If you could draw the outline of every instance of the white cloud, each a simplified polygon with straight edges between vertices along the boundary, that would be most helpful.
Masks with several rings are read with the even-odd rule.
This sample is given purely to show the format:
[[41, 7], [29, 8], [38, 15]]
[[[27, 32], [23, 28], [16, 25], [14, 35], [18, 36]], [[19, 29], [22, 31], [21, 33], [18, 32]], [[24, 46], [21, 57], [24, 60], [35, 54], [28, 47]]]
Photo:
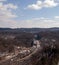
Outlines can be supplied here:
[[0, 21], [0, 27], [4, 27], [17, 28], [31, 28], [35, 27], [40, 28], [46, 28], [55, 27], [59, 27], [59, 20], [46, 18], [42, 17], [38, 18], [34, 18], [29, 20], [17, 21], [17, 22], [14, 20], [3, 18], [5, 19], [1, 18]]
[[16, 28], [17, 26], [17, 22], [14, 20], [3, 18], [5, 19], [1, 18], [3, 19], [0, 19], [0, 27], [1, 27], [5, 28], [3, 27], [10, 28]]
[[20, 22], [18, 21], [15, 27], [22, 28], [36, 28], [34, 27], [39, 28], [46, 28], [55, 27], [59, 27], [59, 20], [51, 19], [47, 18], [43, 18], [42, 17], [38, 18], [34, 18], [29, 20], [24, 20]]
[[37, 10], [44, 8], [43, 7], [47, 8], [48, 7], [54, 7], [58, 6], [58, 3], [54, 0], [45, 0], [43, 1], [37, 1], [36, 4], [31, 4], [27, 6], [27, 8]]
[[0, 17], [13, 18], [18, 16], [16, 15], [12, 12], [13, 9], [17, 9], [17, 6], [12, 4], [3, 4], [1, 1], [0, 6]]
[[11, 3], [4, 5], [5, 8], [17, 9], [18, 7], [15, 5]]
[[42, 8], [42, 2], [41, 1], [37, 1], [37, 3], [35, 4], [28, 5], [27, 9], [28, 8], [37, 10]]
[[53, 18], [58, 19], [59, 19], [59, 16], [56, 16]]
[[38, 10], [36, 9], [40, 9], [42, 8], [34, 4], [31, 5], [29, 5], [28, 8]]
[[12, 28], [16, 26], [17, 24], [17, 22], [13, 19], [17, 17], [17, 16], [13, 11], [17, 9], [19, 7], [11, 3], [6, 4], [3, 2], [1, 2], [6, 0], [0, 0], [1, 1], [0, 4], [0, 27], [12, 27]]
[[44, 3], [44, 7], [54, 7], [58, 5], [58, 3], [57, 3], [53, 0], [45, 0]]

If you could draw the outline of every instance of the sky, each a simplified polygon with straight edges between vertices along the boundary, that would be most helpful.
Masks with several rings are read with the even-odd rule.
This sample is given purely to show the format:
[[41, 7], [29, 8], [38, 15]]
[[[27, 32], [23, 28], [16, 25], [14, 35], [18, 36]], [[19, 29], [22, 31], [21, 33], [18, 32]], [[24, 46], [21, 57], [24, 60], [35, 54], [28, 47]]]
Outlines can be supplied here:
[[0, 0], [0, 27], [3, 28], [48, 28], [55, 27], [59, 27], [59, 0]]

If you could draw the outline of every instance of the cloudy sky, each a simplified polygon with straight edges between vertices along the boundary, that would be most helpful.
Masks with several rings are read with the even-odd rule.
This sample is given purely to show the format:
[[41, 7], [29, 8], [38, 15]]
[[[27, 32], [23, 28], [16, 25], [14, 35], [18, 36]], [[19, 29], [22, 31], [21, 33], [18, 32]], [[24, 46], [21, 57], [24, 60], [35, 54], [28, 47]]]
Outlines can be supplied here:
[[55, 27], [59, 27], [59, 0], [0, 0], [0, 27], [7, 28], [35, 28], [33, 27], [39, 28], [37, 27], [44, 28]]

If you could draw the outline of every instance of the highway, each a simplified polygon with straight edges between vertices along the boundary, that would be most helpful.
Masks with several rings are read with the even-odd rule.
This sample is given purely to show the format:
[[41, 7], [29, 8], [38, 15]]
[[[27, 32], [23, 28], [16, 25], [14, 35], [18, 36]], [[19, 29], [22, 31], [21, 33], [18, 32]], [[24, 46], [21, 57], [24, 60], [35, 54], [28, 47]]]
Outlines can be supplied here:
[[32, 54], [33, 56], [36, 52], [37, 54], [37, 51], [41, 49], [40, 42], [37, 40], [35, 40], [35, 41], [37, 45], [36, 44], [36, 49], [34, 49], [34, 51], [32, 53], [25, 57], [21, 59], [19, 58], [19, 54], [15, 55], [12, 57], [8, 59], [4, 60], [1, 62], [0, 61], [0, 65], [26, 65], [26, 63], [30, 63], [28, 65], [33, 62], [31, 60]]

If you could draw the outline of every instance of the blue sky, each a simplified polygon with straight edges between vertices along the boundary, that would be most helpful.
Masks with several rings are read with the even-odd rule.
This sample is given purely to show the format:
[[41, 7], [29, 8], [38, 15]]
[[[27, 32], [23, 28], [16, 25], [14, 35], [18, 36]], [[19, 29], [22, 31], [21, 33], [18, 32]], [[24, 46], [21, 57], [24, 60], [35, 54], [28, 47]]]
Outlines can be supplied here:
[[59, 27], [59, 0], [0, 0], [0, 27], [15, 28], [32, 28], [36, 27], [37, 29], [37, 27], [44, 28], [55, 27]]

